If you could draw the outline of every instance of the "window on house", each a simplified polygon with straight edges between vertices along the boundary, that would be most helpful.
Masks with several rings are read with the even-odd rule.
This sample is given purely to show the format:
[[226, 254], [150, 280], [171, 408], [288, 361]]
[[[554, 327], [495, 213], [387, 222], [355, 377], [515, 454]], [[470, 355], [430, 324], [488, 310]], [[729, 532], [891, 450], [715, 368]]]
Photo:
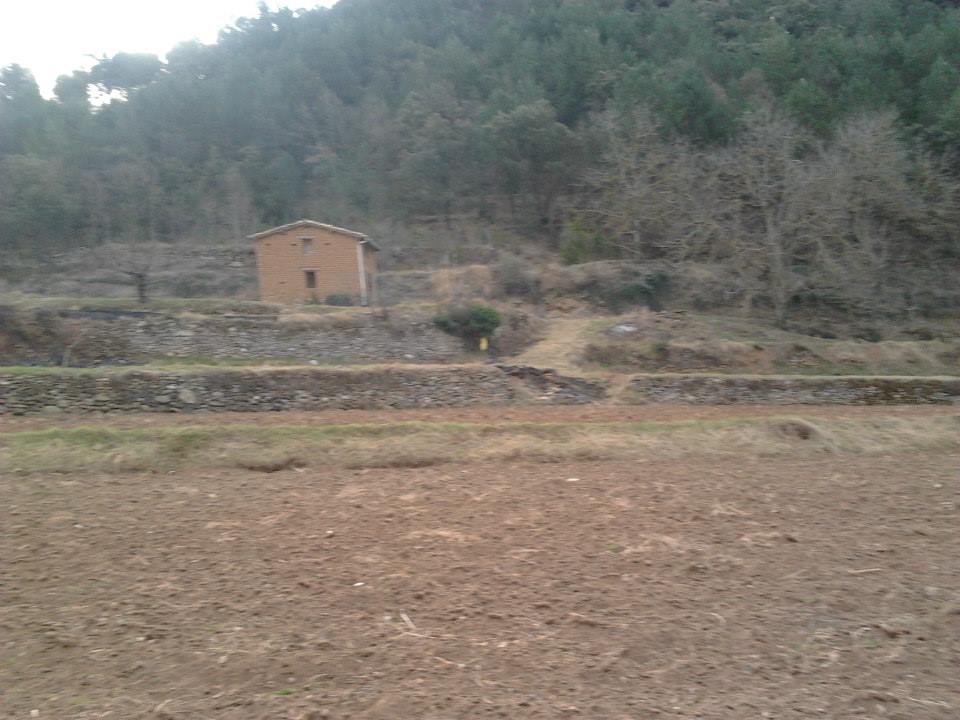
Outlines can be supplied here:
[[305, 276], [306, 288], [311, 289], [315, 289], [317, 285], [316, 284], [316, 271], [309, 270], [305, 272]]
[[313, 251], [313, 238], [305, 237], [301, 239], [302, 254], [306, 255]]

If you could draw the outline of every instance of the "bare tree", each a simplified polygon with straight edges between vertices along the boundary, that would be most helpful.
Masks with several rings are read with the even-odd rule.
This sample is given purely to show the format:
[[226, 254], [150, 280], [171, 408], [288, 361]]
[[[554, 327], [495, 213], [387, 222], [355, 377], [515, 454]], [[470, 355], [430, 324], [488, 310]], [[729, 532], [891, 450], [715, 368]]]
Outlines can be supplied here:
[[893, 114], [860, 117], [843, 126], [820, 162], [828, 168], [822, 209], [831, 220], [816, 245], [819, 292], [834, 295], [858, 312], [869, 313], [879, 305], [890, 309], [902, 304], [910, 283], [923, 283], [942, 267], [958, 266], [950, 261], [960, 248], [956, 231], [960, 210], [960, 186], [949, 172], [929, 156], [899, 139]]
[[821, 141], [792, 123], [767, 111], [746, 116], [740, 136], [729, 147], [696, 148], [682, 142], [666, 141], [648, 116], [638, 115], [619, 127], [607, 120], [613, 148], [603, 167], [590, 178], [586, 215], [631, 257], [663, 257], [676, 263], [699, 262], [719, 265], [735, 278], [747, 310], [759, 299], [770, 305], [777, 325], [784, 325], [793, 306], [802, 298], [813, 298], [859, 314], [877, 314], [903, 305], [906, 285], [938, 266], [938, 259], [960, 256], [956, 230], [960, 203], [960, 187], [947, 172], [897, 137], [892, 115], [863, 116], [842, 127], [831, 142]]
[[597, 123], [610, 139], [610, 149], [599, 169], [589, 174], [587, 180], [591, 202], [582, 212], [605, 230], [610, 239], [628, 256], [641, 257], [660, 254], [679, 259], [691, 252], [692, 246], [702, 244], [712, 235], [712, 212], [691, 200], [691, 194], [701, 181], [698, 157], [685, 142], [665, 143], [658, 127], [648, 113], [639, 110], [622, 126], [609, 114], [599, 117]]
[[769, 114], [750, 116], [736, 145], [705, 156], [704, 175], [721, 179], [715, 186], [720, 195], [722, 209], [719, 219], [724, 241], [719, 259], [727, 261], [744, 286], [754, 293], [765, 295], [773, 309], [776, 324], [783, 326], [792, 300], [809, 283], [809, 272], [802, 259], [809, 257], [813, 239], [823, 232], [825, 218], [818, 210], [824, 170], [817, 161], [818, 147], [810, 147], [811, 139], [791, 123]]
[[104, 274], [90, 278], [87, 282], [95, 284], [122, 285], [134, 288], [139, 303], [146, 304], [149, 300], [153, 275], [157, 271], [160, 251], [156, 243], [136, 243], [130, 244], [110, 243], [98, 247], [93, 252], [103, 268]]

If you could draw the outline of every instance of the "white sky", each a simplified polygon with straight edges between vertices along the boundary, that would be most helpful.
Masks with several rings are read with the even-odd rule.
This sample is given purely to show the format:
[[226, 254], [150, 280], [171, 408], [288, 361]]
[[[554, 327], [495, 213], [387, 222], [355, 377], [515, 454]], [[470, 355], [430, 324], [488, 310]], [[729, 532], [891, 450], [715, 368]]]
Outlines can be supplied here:
[[[44, 95], [50, 96], [57, 77], [81, 68], [88, 69], [94, 62], [88, 55], [111, 56], [119, 52], [145, 52], [163, 56], [178, 43], [193, 39], [206, 43], [214, 43], [221, 28], [232, 24], [240, 17], [258, 15], [258, 0], [96, 0], [0, 0], [0, 68], [15, 62], [32, 71]], [[332, 6], [338, 0], [268, 0], [267, 5], [273, 9], [283, 6], [301, 7]]]

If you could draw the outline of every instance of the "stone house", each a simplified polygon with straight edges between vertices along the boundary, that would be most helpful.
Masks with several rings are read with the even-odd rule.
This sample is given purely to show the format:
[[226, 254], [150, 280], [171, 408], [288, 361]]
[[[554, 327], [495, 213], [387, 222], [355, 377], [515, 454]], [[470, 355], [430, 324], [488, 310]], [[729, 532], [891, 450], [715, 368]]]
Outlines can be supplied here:
[[248, 236], [254, 241], [260, 299], [269, 302], [293, 304], [312, 302], [323, 302], [332, 295], [348, 295], [354, 303], [368, 305], [377, 301], [377, 253], [380, 249], [365, 234], [305, 219]]

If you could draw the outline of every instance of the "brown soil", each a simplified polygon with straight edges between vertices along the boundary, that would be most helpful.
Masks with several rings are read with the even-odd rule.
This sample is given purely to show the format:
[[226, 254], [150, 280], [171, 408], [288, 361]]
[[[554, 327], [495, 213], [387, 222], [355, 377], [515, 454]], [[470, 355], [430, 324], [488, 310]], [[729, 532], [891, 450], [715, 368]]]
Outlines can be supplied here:
[[268, 476], [248, 472], [125, 476], [10, 478], [0, 481], [0, 649], [0, 714], [5, 718], [300, 719], [633, 718], [955, 718], [960, 716], [960, 492], [957, 454], [909, 454], [786, 458], [697, 459], [684, 462], [483, 465], [333, 472], [291, 468]]

